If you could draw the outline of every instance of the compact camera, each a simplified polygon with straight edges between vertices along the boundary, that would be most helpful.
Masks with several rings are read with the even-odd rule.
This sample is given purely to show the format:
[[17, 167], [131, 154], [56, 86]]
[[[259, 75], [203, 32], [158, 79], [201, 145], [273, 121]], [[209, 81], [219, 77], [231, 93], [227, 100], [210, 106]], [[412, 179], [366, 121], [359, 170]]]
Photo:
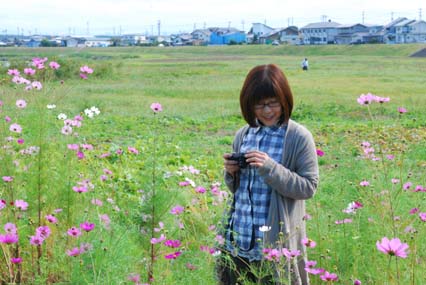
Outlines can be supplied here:
[[245, 153], [234, 153], [227, 159], [230, 160], [237, 161], [240, 168], [246, 168], [248, 165], [247, 161], [246, 163]]

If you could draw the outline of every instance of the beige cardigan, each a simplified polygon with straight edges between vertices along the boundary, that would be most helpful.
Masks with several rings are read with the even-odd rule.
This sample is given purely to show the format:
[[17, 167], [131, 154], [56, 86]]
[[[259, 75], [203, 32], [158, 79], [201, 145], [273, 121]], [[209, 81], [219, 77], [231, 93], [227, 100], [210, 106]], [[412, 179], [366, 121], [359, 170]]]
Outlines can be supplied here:
[[[266, 226], [271, 226], [271, 231], [265, 232], [264, 243], [264, 247], [279, 247], [280, 234], [281, 232], [281, 240], [284, 240], [284, 246], [291, 250], [296, 249], [300, 250], [302, 254], [299, 259], [294, 261], [291, 265], [293, 271], [291, 284], [300, 285], [309, 285], [309, 280], [308, 275], [304, 268], [307, 259], [305, 246], [300, 241], [306, 236], [305, 219], [305, 200], [311, 198], [316, 191], [319, 180], [319, 174], [317, 157], [315, 144], [311, 133], [303, 126], [292, 120], [289, 120], [284, 140], [282, 165], [271, 159], [267, 160], [264, 165], [258, 169], [258, 174], [262, 176], [264, 180], [272, 189], [271, 198]], [[237, 131], [233, 145], [233, 152], [239, 152], [244, 136], [250, 127], [246, 126]], [[229, 173], [225, 173], [225, 183], [233, 194], [237, 190], [239, 181], [237, 175], [235, 180]]]

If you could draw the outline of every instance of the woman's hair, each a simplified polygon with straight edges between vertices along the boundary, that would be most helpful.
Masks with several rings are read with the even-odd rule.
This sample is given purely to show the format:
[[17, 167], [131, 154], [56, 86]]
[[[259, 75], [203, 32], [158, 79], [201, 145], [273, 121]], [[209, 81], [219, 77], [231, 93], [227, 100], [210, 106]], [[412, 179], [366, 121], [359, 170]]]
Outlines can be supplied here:
[[277, 98], [282, 107], [282, 116], [280, 120], [282, 123], [287, 122], [291, 116], [293, 105], [293, 96], [289, 85], [287, 79], [281, 69], [276, 64], [270, 64], [266, 65], [259, 65], [250, 70], [246, 78], [240, 93], [240, 104], [243, 117], [250, 126], [254, 127], [258, 126], [254, 110], [255, 104], [258, 104], [261, 100], [269, 98]]

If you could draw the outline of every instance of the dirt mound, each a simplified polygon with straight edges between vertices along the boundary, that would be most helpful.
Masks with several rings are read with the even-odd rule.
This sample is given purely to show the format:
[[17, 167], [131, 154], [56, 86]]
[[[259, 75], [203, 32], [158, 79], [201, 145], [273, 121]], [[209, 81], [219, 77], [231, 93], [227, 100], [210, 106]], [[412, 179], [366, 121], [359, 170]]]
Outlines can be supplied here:
[[424, 49], [421, 49], [418, 51], [410, 55], [410, 57], [426, 57], [426, 48], [422, 48]]

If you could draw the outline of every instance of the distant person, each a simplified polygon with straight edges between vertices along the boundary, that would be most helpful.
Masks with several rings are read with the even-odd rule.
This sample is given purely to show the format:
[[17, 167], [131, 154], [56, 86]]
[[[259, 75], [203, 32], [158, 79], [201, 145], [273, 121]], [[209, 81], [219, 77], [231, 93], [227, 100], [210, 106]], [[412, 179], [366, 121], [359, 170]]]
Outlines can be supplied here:
[[[306, 247], [301, 240], [306, 238], [305, 219], [305, 200], [313, 196], [317, 188], [319, 176], [316, 148], [312, 134], [303, 126], [291, 119], [293, 104], [293, 95], [285, 75], [279, 67], [273, 64], [255, 66], [248, 74], [240, 93], [241, 112], [247, 124], [236, 133], [233, 143], [232, 153], [224, 153], [225, 182], [232, 194], [231, 206], [225, 216], [223, 233], [225, 240], [222, 250], [221, 258], [217, 261], [218, 284], [225, 285], [245, 284], [243, 280], [261, 284], [281, 284], [276, 279], [278, 272], [291, 274], [291, 285], [309, 285], [308, 274], [305, 269], [307, 260]], [[291, 260], [290, 264], [282, 265], [280, 269], [271, 270], [269, 274], [261, 278], [255, 274], [268, 262], [261, 251], [266, 248], [300, 250], [300, 255]], [[273, 262], [269, 267], [274, 268]]]
[[302, 70], [307, 71], [309, 67], [308, 59], [306, 57], [302, 62], [301, 64], [302, 68]]

